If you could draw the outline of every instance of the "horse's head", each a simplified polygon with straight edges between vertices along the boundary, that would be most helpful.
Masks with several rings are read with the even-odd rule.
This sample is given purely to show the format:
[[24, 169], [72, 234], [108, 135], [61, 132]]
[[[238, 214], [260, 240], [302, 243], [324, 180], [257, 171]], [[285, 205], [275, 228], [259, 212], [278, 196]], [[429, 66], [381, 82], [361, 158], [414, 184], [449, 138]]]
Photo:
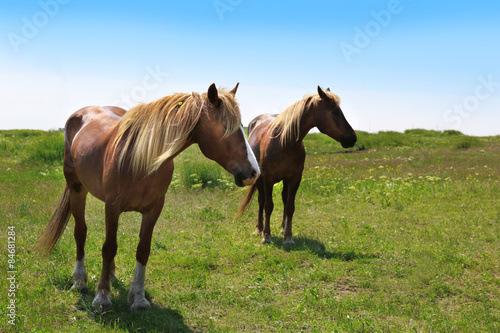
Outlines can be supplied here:
[[340, 142], [343, 148], [352, 148], [357, 140], [356, 134], [345, 118], [339, 104], [338, 98], [327, 90], [327, 92], [325, 92], [318, 86], [319, 101], [317, 103], [315, 113], [316, 127], [323, 133]]
[[247, 141], [241, 122], [241, 117], [238, 105], [234, 97], [239, 84], [229, 92], [223, 90], [219, 91], [213, 83], [202, 97], [206, 99], [207, 103], [198, 123], [193, 132], [193, 139], [199, 146], [204, 155], [218, 163], [234, 176], [235, 182], [237, 186], [251, 185], [256, 181], [260, 174], [260, 169], [256, 159]]

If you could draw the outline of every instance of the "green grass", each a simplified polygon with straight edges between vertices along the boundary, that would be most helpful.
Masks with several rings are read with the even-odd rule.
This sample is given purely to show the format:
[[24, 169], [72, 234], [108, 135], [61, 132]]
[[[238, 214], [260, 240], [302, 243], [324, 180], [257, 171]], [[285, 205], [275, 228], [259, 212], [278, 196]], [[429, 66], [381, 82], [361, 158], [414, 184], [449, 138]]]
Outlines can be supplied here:
[[180, 177], [180, 186], [187, 189], [208, 188], [223, 187], [224, 185], [228, 185], [228, 181], [224, 179], [223, 171], [215, 162], [208, 160], [201, 160], [195, 161], [186, 159], [178, 166], [178, 173]]
[[62, 238], [50, 256], [41, 259], [31, 248], [46, 226], [64, 186], [62, 168], [52, 159], [46, 164], [42, 157], [29, 158], [44, 139], [62, 140], [61, 134], [27, 131], [0, 131], [0, 216], [4, 254], [3, 271], [7, 271], [7, 226], [16, 226], [17, 314], [15, 327], [8, 325], [6, 315], [8, 286], [5, 277], [0, 281], [2, 318], [0, 331], [67, 332], [225, 332], [246, 331], [273, 332], [500, 332], [500, 137], [471, 138], [457, 133], [417, 130], [404, 132], [358, 133], [363, 148], [344, 153], [339, 144], [321, 134], [308, 135], [305, 144], [308, 152], [303, 180], [297, 196], [293, 230], [296, 244], [287, 246], [279, 235], [282, 206], [277, 184], [275, 191], [275, 211], [272, 218], [273, 244], [260, 247], [260, 238], [253, 235], [257, 209], [256, 199], [247, 214], [237, 220], [232, 219], [245, 192], [231, 184], [233, 178], [220, 167], [206, 160], [196, 147], [191, 147], [177, 158], [173, 183], [167, 194], [165, 207], [155, 229], [146, 277], [146, 295], [152, 304], [151, 311], [130, 314], [126, 300], [133, 276], [140, 217], [139, 213], [125, 213], [121, 216], [116, 260], [118, 281], [112, 287], [112, 309], [104, 313], [95, 313], [91, 306], [101, 267], [100, 251], [104, 235], [104, 208], [101, 202], [89, 196], [87, 207], [88, 236], [86, 249], [90, 291], [88, 296], [70, 292], [75, 252], [71, 221]]

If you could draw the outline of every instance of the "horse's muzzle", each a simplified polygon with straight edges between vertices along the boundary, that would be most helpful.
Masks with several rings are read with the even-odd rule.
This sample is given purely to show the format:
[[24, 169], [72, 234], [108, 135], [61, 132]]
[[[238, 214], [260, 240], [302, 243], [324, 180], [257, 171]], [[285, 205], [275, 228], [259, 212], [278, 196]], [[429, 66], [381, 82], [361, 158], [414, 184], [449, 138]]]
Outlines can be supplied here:
[[345, 135], [345, 134], [341, 136], [341, 138], [340, 142], [343, 148], [350, 148], [354, 146], [357, 140], [357, 137], [355, 133], [347, 135]]
[[239, 172], [234, 176], [235, 180], [235, 184], [240, 187], [253, 185], [260, 175], [260, 170], [252, 170], [251, 174], [248, 176], [241, 172]]

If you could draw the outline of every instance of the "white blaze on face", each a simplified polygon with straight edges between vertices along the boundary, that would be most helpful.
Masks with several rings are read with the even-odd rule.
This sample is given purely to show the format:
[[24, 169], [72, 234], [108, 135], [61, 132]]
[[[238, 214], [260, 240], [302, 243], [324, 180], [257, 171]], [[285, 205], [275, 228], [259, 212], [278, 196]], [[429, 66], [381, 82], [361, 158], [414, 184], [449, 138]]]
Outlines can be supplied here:
[[240, 129], [243, 135], [245, 141], [247, 152], [247, 157], [250, 162], [252, 167], [256, 172], [255, 180], [256, 179], [257, 179], [261, 172], [257, 161], [252, 149], [251, 148], [247, 139], [244, 131], [243, 126], [240, 126]]

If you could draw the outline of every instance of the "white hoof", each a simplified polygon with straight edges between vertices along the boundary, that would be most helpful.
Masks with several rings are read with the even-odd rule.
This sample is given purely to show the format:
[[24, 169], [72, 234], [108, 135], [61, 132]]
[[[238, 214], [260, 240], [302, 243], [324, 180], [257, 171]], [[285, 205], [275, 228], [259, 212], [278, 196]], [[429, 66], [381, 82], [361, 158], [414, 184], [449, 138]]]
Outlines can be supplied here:
[[146, 300], [145, 295], [144, 288], [141, 288], [133, 285], [128, 295], [128, 304], [132, 306], [130, 308], [132, 312], [148, 310], [150, 307], [150, 303]]
[[128, 295], [128, 304], [131, 305], [131, 310], [132, 312], [148, 310], [150, 307], [150, 303], [146, 300], [145, 295], [144, 281], [145, 279], [145, 271], [146, 267], [138, 262], [137, 261], [136, 266], [135, 277]]
[[135, 295], [134, 300], [130, 308], [131, 312], [144, 311], [148, 310], [150, 307], [150, 302], [146, 300], [146, 299], [144, 296], [140, 297], [136, 296]]
[[100, 291], [99, 293], [98, 291], [92, 303], [93, 308], [97, 310], [102, 310], [110, 308], [112, 304], [110, 299], [108, 295], [104, 294], [104, 292]]
[[84, 259], [81, 260], [76, 262], [75, 268], [71, 276], [75, 278], [75, 282], [71, 289], [73, 291], [77, 291], [82, 293], [86, 293], [88, 292], [87, 283], [87, 274], [85, 269], [84, 260]]
[[295, 242], [293, 241], [291, 236], [287, 236], [286, 238], [285, 236], [284, 243], [285, 244], [295, 244]]
[[79, 292], [84, 294], [88, 293], [88, 288], [85, 280], [76, 280], [74, 284], [71, 288], [71, 291], [75, 292]]

